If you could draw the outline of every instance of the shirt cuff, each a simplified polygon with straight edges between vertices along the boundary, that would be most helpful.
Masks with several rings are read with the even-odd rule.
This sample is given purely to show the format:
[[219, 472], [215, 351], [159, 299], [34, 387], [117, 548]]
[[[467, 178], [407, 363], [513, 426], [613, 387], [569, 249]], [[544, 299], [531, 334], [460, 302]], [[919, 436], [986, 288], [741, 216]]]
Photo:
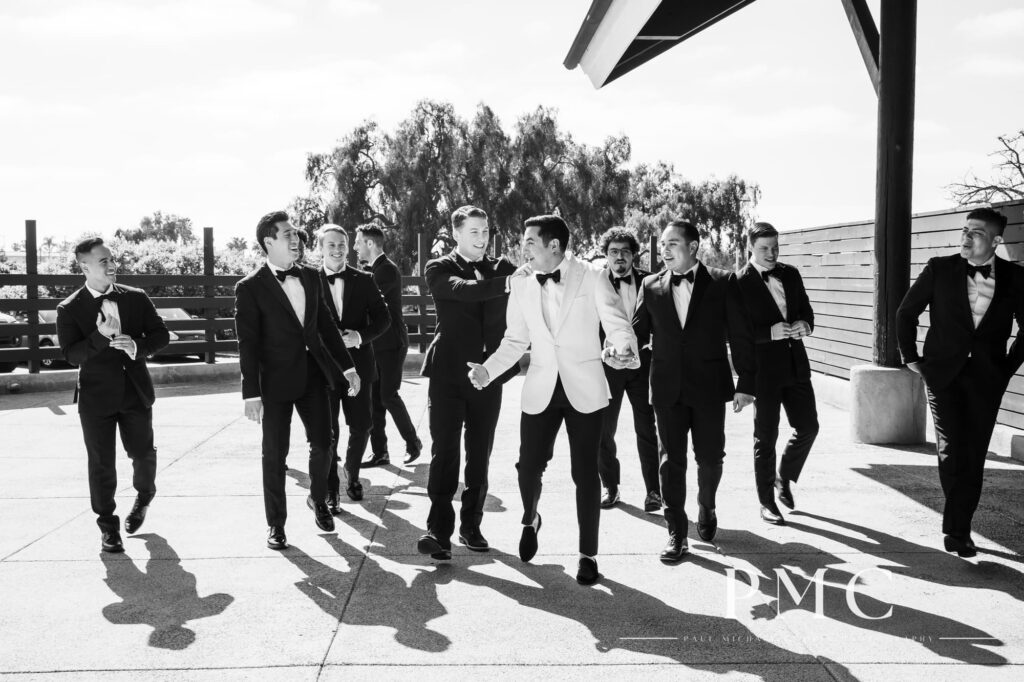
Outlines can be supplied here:
[[256, 401], [260, 401], [263, 399], [259, 396], [255, 397], [249, 398], [244, 398], [244, 402], [248, 403]]

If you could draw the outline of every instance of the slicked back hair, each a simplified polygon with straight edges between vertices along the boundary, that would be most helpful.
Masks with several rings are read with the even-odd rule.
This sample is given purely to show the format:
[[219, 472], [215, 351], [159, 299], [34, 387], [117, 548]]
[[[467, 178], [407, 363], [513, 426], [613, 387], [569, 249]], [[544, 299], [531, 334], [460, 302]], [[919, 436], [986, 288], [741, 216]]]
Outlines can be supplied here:
[[257, 226], [256, 235], [257, 243], [262, 250], [267, 254], [267, 249], [264, 240], [269, 237], [277, 239], [278, 230], [277, 223], [290, 220], [286, 211], [274, 211], [264, 215], [259, 221]]
[[486, 212], [476, 206], [466, 205], [455, 210], [451, 216], [451, 225], [453, 229], [459, 229], [467, 219], [473, 217], [477, 218], [488, 219]]
[[377, 225], [372, 223], [368, 223], [358, 227], [356, 231], [357, 235], [361, 235], [365, 238], [373, 242], [378, 248], [383, 250], [384, 246], [384, 231]]
[[104, 245], [104, 240], [99, 237], [91, 237], [81, 241], [74, 247], [74, 254], [77, 261], [81, 262], [82, 257], [90, 253], [97, 246]]
[[600, 240], [601, 252], [607, 255], [610, 244], [614, 242], [627, 243], [634, 256], [638, 256], [640, 249], [639, 241], [636, 234], [633, 230], [619, 226], [615, 226], [603, 233]]
[[561, 250], [564, 254], [568, 249], [570, 238], [570, 232], [567, 224], [560, 216], [554, 215], [542, 215], [529, 218], [523, 223], [526, 228], [538, 226], [538, 234], [544, 246], [547, 246], [552, 239], [558, 239]]
[[1002, 236], [1007, 224], [1007, 217], [998, 211], [988, 207], [982, 207], [970, 211], [966, 217], [966, 220], [977, 219], [995, 227], [997, 235]]
[[700, 236], [698, 228], [690, 222], [686, 220], [673, 220], [667, 224], [666, 228], [673, 228], [679, 230], [687, 243], [698, 242], [699, 244]]
[[779, 233], [777, 229], [771, 224], [767, 222], [756, 222], [748, 233], [748, 244], [752, 247], [758, 239], [763, 238], [778, 237]]

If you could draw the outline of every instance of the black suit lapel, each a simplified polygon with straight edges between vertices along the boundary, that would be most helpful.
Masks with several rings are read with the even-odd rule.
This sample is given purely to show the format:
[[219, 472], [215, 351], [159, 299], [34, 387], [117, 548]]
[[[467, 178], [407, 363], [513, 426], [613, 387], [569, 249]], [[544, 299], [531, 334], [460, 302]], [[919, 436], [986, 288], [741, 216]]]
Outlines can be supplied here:
[[[784, 321], [777, 304], [766, 283], [757, 269], [748, 263], [744, 270], [740, 282], [754, 302], [753, 309], [758, 310], [770, 311], [767, 316], [776, 321]], [[787, 289], [787, 307], [789, 304], [789, 293]]]
[[954, 275], [952, 279], [952, 284], [954, 288], [953, 297], [957, 302], [957, 308], [961, 323], [965, 325], [969, 330], [974, 330], [973, 314], [970, 305], [967, 282], [966, 259], [958, 257], [955, 262], [953, 267]]
[[686, 323], [682, 327], [686, 329], [694, 315], [699, 304], [711, 282], [711, 277], [706, 267], [701, 263], [699, 263], [695, 275], [695, 279], [691, 293], [691, 297], [687, 311]]
[[993, 313], [994, 309], [1001, 305], [1009, 289], [1012, 275], [1008, 268], [1014, 267], [1018, 267], [996, 256], [993, 264], [994, 282], [994, 289], [992, 299], [986, 312], [978, 326], [979, 330], [989, 322], [990, 318], [996, 317]]
[[671, 282], [671, 271], [665, 270], [659, 278], [657, 284], [656, 298], [661, 300], [661, 305], [667, 318], [673, 320], [677, 331], [682, 334], [683, 326], [679, 318], [675, 305]]
[[316, 313], [318, 305], [317, 297], [319, 293], [316, 279], [317, 273], [308, 268], [300, 266], [300, 279], [304, 289], [305, 297], [304, 328], [315, 327]]
[[[318, 272], [320, 278], [322, 293], [333, 316], [340, 323], [340, 315], [338, 311], [333, 297], [332, 285], [328, 282], [325, 271], [321, 268]], [[347, 306], [347, 299], [349, 287], [346, 282], [343, 295], [343, 306]]]
[[795, 321], [795, 317], [799, 299], [795, 290], [796, 283], [792, 273], [789, 268], [777, 263], [776, 268], [781, 268], [780, 273], [782, 276], [782, 280], [787, 311], [787, 317], [786, 322]]
[[[298, 326], [302, 326], [291, 303], [277, 279], [268, 266], [264, 265], [261, 269], [258, 278], [264, 287], [274, 299], [278, 301], [285, 309], [289, 318]], [[307, 297], [307, 310], [308, 308], [308, 295]]]

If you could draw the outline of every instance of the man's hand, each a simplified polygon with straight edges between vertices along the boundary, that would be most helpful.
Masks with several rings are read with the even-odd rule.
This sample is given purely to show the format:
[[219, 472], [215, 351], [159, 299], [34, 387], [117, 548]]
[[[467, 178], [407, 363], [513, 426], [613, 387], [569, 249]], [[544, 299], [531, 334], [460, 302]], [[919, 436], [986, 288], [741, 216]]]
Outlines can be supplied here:
[[468, 376], [471, 383], [476, 389], [481, 390], [489, 384], [490, 380], [489, 374], [486, 368], [482, 365], [477, 363], [467, 362], [467, 365], [470, 369]]
[[915, 361], [913, 362], [906, 363], [906, 367], [913, 372], [919, 375], [921, 374], [921, 361]]
[[346, 348], [360, 347], [361, 343], [361, 337], [358, 332], [351, 330], [345, 330], [342, 335], [343, 341]]
[[129, 335], [121, 334], [116, 334], [110, 342], [110, 347], [123, 351], [130, 359], [135, 360], [137, 353], [137, 346], [134, 340]]
[[249, 420], [254, 421], [258, 424], [261, 423], [264, 410], [261, 398], [257, 398], [253, 399], [249, 399], [244, 401], [244, 414]]
[[359, 392], [361, 388], [361, 381], [355, 369], [352, 368], [344, 372], [344, 376], [349, 384], [348, 395], [351, 397], [355, 397]]
[[754, 403], [755, 399], [753, 395], [737, 392], [734, 394], [733, 409], [734, 413], [739, 413], [746, 407]]
[[515, 272], [509, 277], [512, 278], [527, 277], [533, 274], [532, 264], [526, 263], [515, 270]]
[[788, 336], [791, 338], [802, 338], [810, 335], [811, 331], [811, 327], [806, 321], [798, 320], [790, 325]]
[[788, 339], [790, 335], [790, 325], [783, 321], [772, 325], [771, 330], [771, 339], [774, 341]]
[[98, 331], [103, 335], [111, 339], [120, 334], [120, 326], [117, 319], [109, 315], [105, 316], [102, 312], [98, 313], [96, 322]]

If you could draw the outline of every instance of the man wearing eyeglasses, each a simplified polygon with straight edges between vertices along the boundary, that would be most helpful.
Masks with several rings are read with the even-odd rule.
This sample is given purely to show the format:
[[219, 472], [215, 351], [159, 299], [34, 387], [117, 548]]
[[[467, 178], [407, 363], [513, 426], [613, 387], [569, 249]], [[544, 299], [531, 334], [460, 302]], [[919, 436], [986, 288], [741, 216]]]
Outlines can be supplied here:
[[[1024, 270], [994, 254], [1002, 240], [1007, 218], [989, 207], [970, 211], [961, 235], [959, 254], [930, 259], [896, 311], [898, 344], [908, 368], [923, 376], [935, 425], [939, 475], [945, 497], [943, 528], [945, 549], [964, 558], [978, 553], [971, 537], [972, 519], [980, 498], [988, 446], [1005, 389], [1024, 359]], [[930, 324], [921, 354], [917, 351], [917, 328], [919, 315], [929, 306]], [[1015, 341], [1006, 351], [1014, 317], [1019, 325]]]

